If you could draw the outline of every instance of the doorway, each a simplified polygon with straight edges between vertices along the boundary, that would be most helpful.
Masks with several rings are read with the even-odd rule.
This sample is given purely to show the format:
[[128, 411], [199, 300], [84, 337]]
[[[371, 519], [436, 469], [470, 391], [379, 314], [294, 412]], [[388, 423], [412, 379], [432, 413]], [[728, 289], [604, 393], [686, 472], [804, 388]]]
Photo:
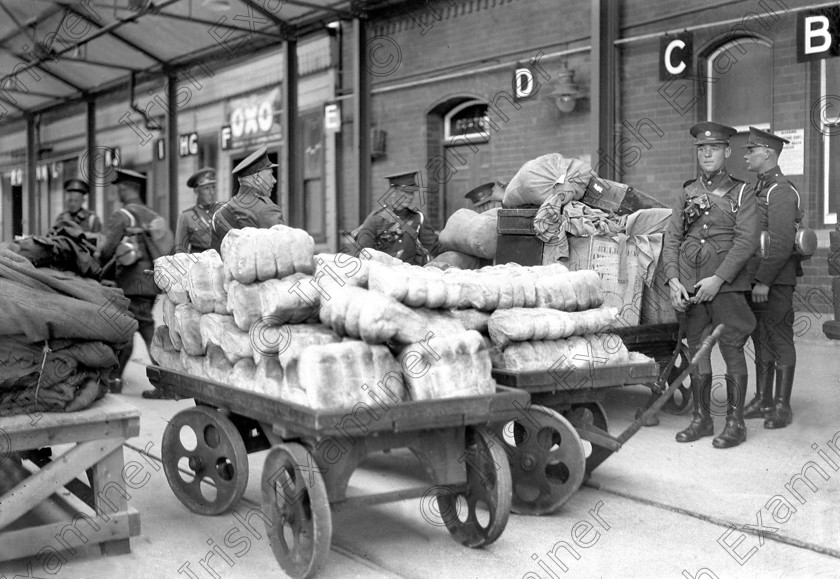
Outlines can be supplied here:
[[449, 177], [443, 185], [442, 191], [443, 205], [443, 222], [445, 223], [454, 212], [462, 208], [472, 208], [472, 203], [464, 197], [471, 189], [496, 178], [492, 173], [492, 161], [490, 148], [487, 144], [490, 138], [490, 129], [487, 103], [477, 99], [469, 99], [450, 108], [443, 118], [443, 140], [445, 164], [449, 171]]
[[445, 147], [445, 157], [447, 165], [454, 171], [451, 177], [444, 185], [444, 222], [459, 209], [464, 208], [473, 209], [473, 203], [464, 197], [469, 191], [495, 178], [492, 172], [489, 147], [476, 147], [465, 145]]

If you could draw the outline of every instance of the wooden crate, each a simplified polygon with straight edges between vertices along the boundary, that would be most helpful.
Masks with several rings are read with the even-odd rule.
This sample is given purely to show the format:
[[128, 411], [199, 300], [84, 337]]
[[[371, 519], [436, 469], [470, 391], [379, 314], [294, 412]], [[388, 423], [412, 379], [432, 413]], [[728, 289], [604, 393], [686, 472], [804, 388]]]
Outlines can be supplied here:
[[[625, 245], [623, 255], [619, 255], [619, 242], [608, 236], [584, 237], [568, 236], [569, 246], [569, 258], [556, 260], [573, 270], [593, 270], [601, 276], [605, 297], [604, 305], [617, 308], [619, 312], [620, 324], [634, 327], [640, 323], [644, 282], [643, 273], [638, 263], [636, 245], [629, 240]], [[551, 263], [553, 259], [548, 250], [554, 246], [547, 245], [544, 254], [544, 263]], [[623, 279], [619, 279], [621, 260], [625, 265]]]
[[529, 208], [507, 209], [503, 209], [498, 210], [497, 230], [500, 235], [534, 235], [535, 231], [533, 222], [539, 208]]
[[[102, 554], [122, 554], [130, 552], [129, 538], [140, 534], [139, 513], [128, 505], [130, 490], [126, 488], [122, 442], [139, 434], [139, 410], [111, 395], [107, 395], [84, 411], [65, 413], [33, 413], [2, 418], [5, 460], [0, 463], [10, 487], [0, 494], [0, 561], [35, 555], [46, 549], [57, 551], [99, 544]], [[68, 501], [55, 493], [65, 486], [72, 494], [73, 502], [63, 505], [65, 512], [69, 508], [75, 518], [33, 523], [23, 516], [46, 502]], [[20, 459], [22, 453], [61, 444], [75, 444], [68, 452], [51, 459], [42, 454], [27, 458], [40, 469], [29, 476]], [[87, 486], [76, 478], [91, 470], [92, 486]]]

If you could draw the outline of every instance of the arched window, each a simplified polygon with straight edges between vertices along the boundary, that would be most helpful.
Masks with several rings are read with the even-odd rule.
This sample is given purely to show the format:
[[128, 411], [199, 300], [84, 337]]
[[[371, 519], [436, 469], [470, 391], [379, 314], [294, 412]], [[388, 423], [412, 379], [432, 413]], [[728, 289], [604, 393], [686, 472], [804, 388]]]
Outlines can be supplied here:
[[773, 100], [773, 77], [772, 46], [767, 41], [752, 37], [744, 37], [722, 44], [709, 55], [706, 64], [707, 110], [707, 120], [735, 127], [740, 132], [731, 141], [732, 154], [726, 166], [733, 175], [752, 182], [755, 177], [747, 171], [741, 156], [741, 147], [746, 141], [749, 125], [770, 131], [772, 122]]
[[456, 145], [468, 142], [473, 143], [481, 143], [489, 141], [490, 127], [487, 111], [488, 103], [476, 100], [472, 100], [453, 107], [444, 117], [444, 140], [447, 145]]

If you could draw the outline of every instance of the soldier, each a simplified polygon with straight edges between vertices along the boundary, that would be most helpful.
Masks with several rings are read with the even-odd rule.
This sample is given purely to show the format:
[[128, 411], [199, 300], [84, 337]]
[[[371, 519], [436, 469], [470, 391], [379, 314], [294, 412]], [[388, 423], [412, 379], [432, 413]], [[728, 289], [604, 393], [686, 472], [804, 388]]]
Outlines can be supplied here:
[[[792, 422], [790, 400], [796, 361], [796, 354], [793, 338], [793, 293], [796, 283], [797, 258], [794, 248], [797, 226], [802, 220], [799, 193], [785, 177], [778, 166], [778, 158], [787, 140], [751, 126], [745, 158], [749, 171], [757, 173], [756, 197], [761, 219], [761, 231], [767, 233], [763, 257], [754, 256], [748, 264], [752, 279], [751, 305], [757, 319], [757, 326], [752, 335], [755, 352], [757, 393], [745, 410], [745, 418], [765, 417], [764, 427], [770, 429], [783, 428]], [[775, 405], [773, 395], [774, 372], [776, 381]]]
[[353, 234], [355, 239], [355, 256], [363, 248], [374, 248], [410, 264], [423, 265], [440, 252], [438, 237], [433, 228], [427, 223], [424, 215], [417, 207], [416, 195], [419, 190], [416, 171], [386, 177], [389, 181], [390, 188], [379, 209], [373, 211]]
[[230, 229], [241, 229], [246, 227], [269, 228], [277, 224], [285, 224], [282, 211], [269, 197], [276, 180], [273, 169], [278, 166], [270, 161], [267, 154], [267, 148], [263, 146], [249, 156], [233, 169], [232, 173], [238, 180], [240, 188], [234, 197], [219, 207], [212, 219], [212, 230], [211, 247], [219, 251], [223, 238]]
[[481, 185], [469, 191], [464, 197], [470, 200], [473, 206], [473, 210], [479, 213], [486, 211], [495, 207], [499, 207], [504, 196], [504, 192], [506, 184], [499, 181], [493, 181]]
[[[121, 253], [122, 241], [127, 233], [127, 229], [149, 223], [160, 216], [145, 204], [142, 200], [146, 195], [147, 178], [144, 174], [126, 169], [118, 169], [113, 183], [117, 186], [119, 198], [122, 206], [111, 215], [100, 259], [104, 270], [109, 271], [112, 265], [116, 268], [114, 277], [116, 284], [130, 301], [129, 310], [138, 322], [138, 329], [148, 349], [150, 349], [155, 326], [152, 312], [156, 298], [159, 291], [151, 276], [144, 272], [153, 268], [152, 256], [143, 251], [139, 259], [130, 263], [124, 263]], [[112, 377], [108, 385], [111, 392], [121, 393], [123, 385], [123, 375], [133, 352], [133, 335], [126, 337], [127, 343], [118, 354], [120, 377]], [[169, 230], [169, 246], [173, 236]]]
[[[755, 324], [755, 318], [747, 303], [745, 292], [749, 291], [751, 281], [745, 266], [758, 247], [759, 226], [757, 205], [750, 186], [726, 173], [725, 160], [730, 156], [729, 139], [736, 129], [711, 122], [704, 122], [691, 127], [690, 134], [694, 136], [701, 177], [685, 182], [674, 206], [663, 248], [664, 271], [671, 290], [671, 299], [675, 309], [686, 312], [686, 335], [691, 357], [698, 351], [705, 331], [712, 325], [724, 324], [725, 328], [719, 340], [720, 351], [726, 364], [727, 414], [725, 429], [712, 441], [715, 448], [735, 447], [746, 440], [746, 430], [743, 418], [744, 402], [748, 377], [743, 347]], [[687, 428], [676, 435], [677, 442], [691, 442], [714, 433], [710, 404], [712, 375], [709, 368], [691, 373], [691, 382], [694, 404], [693, 420]]]
[[69, 179], [63, 184], [64, 194], [65, 210], [57, 217], [53, 225], [52, 229], [57, 229], [65, 224], [74, 224], [80, 228], [86, 233], [96, 234], [100, 234], [102, 230], [102, 223], [96, 214], [82, 207], [86, 196], [89, 192], [89, 187], [87, 182], [81, 179]]
[[201, 168], [188, 178], [187, 185], [196, 192], [196, 205], [180, 213], [176, 228], [176, 252], [197, 253], [210, 249], [212, 232], [211, 228], [212, 218], [218, 206], [216, 202], [216, 174], [213, 168]]

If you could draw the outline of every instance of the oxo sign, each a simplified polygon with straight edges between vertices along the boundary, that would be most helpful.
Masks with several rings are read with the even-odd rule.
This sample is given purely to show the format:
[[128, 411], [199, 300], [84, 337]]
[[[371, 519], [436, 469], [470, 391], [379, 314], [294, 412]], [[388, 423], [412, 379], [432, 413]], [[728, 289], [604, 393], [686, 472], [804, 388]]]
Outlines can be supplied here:
[[230, 117], [230, 124], [233, 138], [240, 138], [270, 131], [274, 122], [274, 110], [271, 101], [263, 101], [263, 102], [249, 106], [237, 108], [232, 111]]
[[251, 146], [264, 143], [281, 138], [281, 128], [276, 119], [281, 109], [280, 100], [280, 88], [270, 90], [230, 99], [226, 104], [226, 117], [228, 122], [222, 133], [222, 140], [223, 148], [235, 148]]

